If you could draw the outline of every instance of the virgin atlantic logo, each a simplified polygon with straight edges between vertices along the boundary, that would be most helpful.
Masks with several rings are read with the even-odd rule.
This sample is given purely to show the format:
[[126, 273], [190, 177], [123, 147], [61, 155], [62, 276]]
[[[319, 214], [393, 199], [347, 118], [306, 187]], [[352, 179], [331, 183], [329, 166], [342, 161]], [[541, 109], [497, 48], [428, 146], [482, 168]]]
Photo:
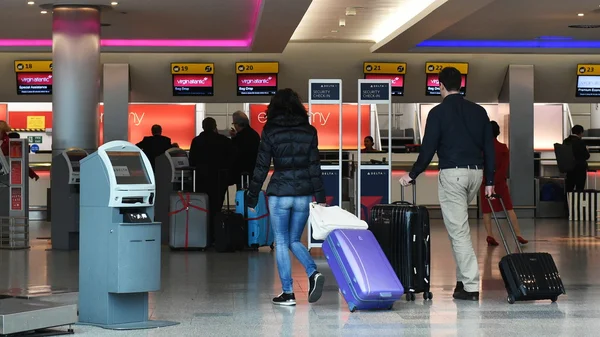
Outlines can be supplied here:
[[201, 79], [177, 79], [176, 81], [176, 85], [180, 86], [195, 85], [193, 86], [202, 85], [206, 85], [209, 79], [208, 77], [205, 77]]
[[37, 84], [44, 85], [48, 85], [52, 84], [52, 80], [53, 76], [51, 74], [47, 75], [22, 74], [24, 75], [18, 77], [19, 84], [28, 85]]
[[273, 79], [274, 78], [270, 76], [266, 78], [252, 78], [240, 79], [240, 83], [243, 85], [253, 85], [270, 84]]

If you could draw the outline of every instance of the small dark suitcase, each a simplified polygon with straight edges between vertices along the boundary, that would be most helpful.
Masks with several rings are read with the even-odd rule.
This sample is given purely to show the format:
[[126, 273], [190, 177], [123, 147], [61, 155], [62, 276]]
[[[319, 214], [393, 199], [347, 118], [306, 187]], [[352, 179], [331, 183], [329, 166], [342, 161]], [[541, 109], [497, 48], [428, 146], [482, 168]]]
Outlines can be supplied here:
[[[507, 300], [511, 305], [517, 301], [544, 300], [550, 300], [555, 303], [559, 296], [566, 293], [558, 271], [552, 256], [548, 253], [523, 253], [519, 243], [511, 221], [506, 211], [503, 201], [498, 194], [493, 197], [499, 199], [507, 219], [508, 225], [517, 246], [518, 253], [511, 253], [505, 237], [496, 214], [492, 212], [493, 217], [508, 255], [504, 256], [499, 263], [500, 272], [505, 284], [508, 295]], [[488, 197], [488, 201], [492, 209], [491, 201]]]
[[425, 300], [430, 300], [434, 297], [430, 290], [430, 229], [429, 214], [427, 208], [416, 205], [416, 188], [413, 184], [413, 204], [404, 201], [404, 188], [402, 188], [402, 201], [386, 205], [377, 205], [372, 208], [369, 228], [374, 234], [404, 287], [407, 301], [415, 301], [417, 293], [422, 293]]
[[[212, 226], [214, 238], [215, 251], [220, 252], [234, 252], [238, 250], [244, 250], [247, 239], [247, 232], [246, 221], [243, 215], [238, 214], [231, 210], [229, 199], [229, 191], [227, 188], [226, 197], [226, 202], [227, 208], [221, 210], [221, 212], [215, 215]], [[220, 172], [219, 179], [222, 175]]]

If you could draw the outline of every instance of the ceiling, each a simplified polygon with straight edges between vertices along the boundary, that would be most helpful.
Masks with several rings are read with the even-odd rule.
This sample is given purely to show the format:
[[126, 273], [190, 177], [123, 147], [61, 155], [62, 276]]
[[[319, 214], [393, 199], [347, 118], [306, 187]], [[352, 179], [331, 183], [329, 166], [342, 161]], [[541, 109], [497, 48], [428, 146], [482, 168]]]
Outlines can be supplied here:
[[111, 9], [102, 12], [103, 51], [203, 52], [282, 53], [289, 42], [370, 42], [374, 53], [443, 52], [486, 53], [597, 53], [600, 47], [600, 29], [574, 29], [567, 26], [577, 24], [600, 24], [600, 0], [322, 0], [115, 0], [119, 3], [111, 7], [111, 0], [35, 0], [35, 4], [29, 5], [27, 0], [1, 0], [0, 5], [0, 50], [21, 51], [49, 51], [51, 47], [52, 13], [42, 14], [40, 6], [50, 4], [104, 5]]

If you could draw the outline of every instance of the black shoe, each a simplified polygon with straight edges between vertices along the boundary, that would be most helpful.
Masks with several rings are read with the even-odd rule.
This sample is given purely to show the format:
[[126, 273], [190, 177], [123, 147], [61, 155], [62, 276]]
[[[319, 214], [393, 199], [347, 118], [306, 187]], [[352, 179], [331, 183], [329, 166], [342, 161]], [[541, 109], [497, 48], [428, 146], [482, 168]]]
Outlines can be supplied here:
[[308, 299], [309, 303], [313, 303], [319, 300], [322, 294], [323, 287], [325, 278], [322, 274], [318, 272], [314, 272], [309, 278], [309, 292]]
[[456, 286], [453, 293], [456, 294], [464, 290], [464, 284], [462, 282], [458, 281], [457, 280]]
[[479, 299], [479, 292], [468, 292], [463, 289], [453, 294], [453, 298], [459, 300], [478, 301]]
[[279, 296], [272, 299], [272, 303], [276, 305], [289, 306], [295, 306], [296, 304], [295, 296], [292, 292], [292, 294], [281, 293]]

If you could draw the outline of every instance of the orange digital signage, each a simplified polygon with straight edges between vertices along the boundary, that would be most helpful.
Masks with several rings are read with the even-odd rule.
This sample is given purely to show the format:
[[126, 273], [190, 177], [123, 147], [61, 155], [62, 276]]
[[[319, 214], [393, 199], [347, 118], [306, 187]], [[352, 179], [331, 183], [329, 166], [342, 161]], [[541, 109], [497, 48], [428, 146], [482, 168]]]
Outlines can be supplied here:
[[[129, 104], [129, 141], [135, 144], [143, 139], [143, 137], [151, 135], [151, 127], [155, 124], [161, 125], [163, 130], [163, 135], [171, 138], [172, 142], [176, 143], [182, 148], [189, 149], [192, 139], [196, 136], [195, 105], [167, 104]], [[104, 105], [99, 106], [99, 144], [103, 144], [103, 113]]]
[[[319, 148], [322, 150], [333, 150], [339, 148], [339, 106], [326, 104], [312, 104], [312, 125], [317, 129], [319, 140]], [[343, 149], [357, 149], [358, 141], [358, 116], [356, 104], [343, 104], [342, 110], [343, 118], [343, 140]], [[250, 104], [250, 123], [253, 129], [261, 134], [267, 119], [266, 114], [267, 104]], [[370, 134], [370, 105], [363, 105], [361, 108], [361, 135], [363, 138]]]

